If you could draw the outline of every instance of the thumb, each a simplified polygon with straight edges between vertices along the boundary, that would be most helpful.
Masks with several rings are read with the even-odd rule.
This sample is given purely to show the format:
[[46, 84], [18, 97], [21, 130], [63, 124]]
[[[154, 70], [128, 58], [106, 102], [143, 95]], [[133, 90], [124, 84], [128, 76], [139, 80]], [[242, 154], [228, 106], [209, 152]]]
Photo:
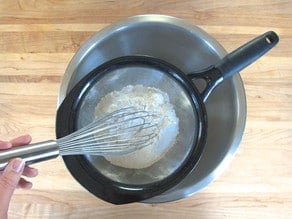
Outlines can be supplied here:
[[[8, 209], [9, 203], [13, 193], [17, 186], [23, 172], [25, 164], [24, 160], [20, 159], [21, 158], [16, 158], [9, 162], [9, 163], [6, 167], [3, 173], [0, 177], [0, 205], [2, 210], [7, 211]], [[0, 213], [4, 213], [6, 212], [2, 212]]]

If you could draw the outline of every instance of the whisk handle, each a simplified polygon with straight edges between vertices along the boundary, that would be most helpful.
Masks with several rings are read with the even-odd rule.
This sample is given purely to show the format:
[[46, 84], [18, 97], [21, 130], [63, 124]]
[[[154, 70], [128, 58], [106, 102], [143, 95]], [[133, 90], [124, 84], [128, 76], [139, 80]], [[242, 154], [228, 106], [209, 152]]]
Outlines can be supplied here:
[[1, 150], [0, 153], [0, 171], [4, 170], [4, 169], [10, 160], [17, 157], [21, 158], [25, 161], [27, 165], [55, 158], [59, 155], [59, 147], [56, 141], [52, 140], [48, 141], [46, 141], [38, 143], [26, 145], [25, 146], [15, 147], [5, 150]]

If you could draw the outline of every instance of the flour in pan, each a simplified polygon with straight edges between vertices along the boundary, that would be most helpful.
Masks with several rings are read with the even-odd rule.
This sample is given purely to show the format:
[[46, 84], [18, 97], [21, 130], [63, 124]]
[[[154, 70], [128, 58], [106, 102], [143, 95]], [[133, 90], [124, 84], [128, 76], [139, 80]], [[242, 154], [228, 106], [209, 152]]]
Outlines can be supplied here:
[[145, 87], [141, 85], [137, 85], [133, 86], [129, 85], [118, 91], [112, 92], [103, 97], [96, 107], [96, 117], [100, 117], [103, 115], [125, 107], [135, 107], [137, 110], [144, 109], [155, 112], [160, 120], [157, 132], [160, 132], [155, 138], [152, 144], [146, 147], [126, 155], [116, 156], [108, 156], [104, 158], [114, 165], [126, 168], [137, 169], [145, 168], [150, 166], [156, 162], [174, 145], [177, 134], [178, 136], [179, 126], [179, 120], [171, 103], [167, 94], [156, 88], [150, 87]]

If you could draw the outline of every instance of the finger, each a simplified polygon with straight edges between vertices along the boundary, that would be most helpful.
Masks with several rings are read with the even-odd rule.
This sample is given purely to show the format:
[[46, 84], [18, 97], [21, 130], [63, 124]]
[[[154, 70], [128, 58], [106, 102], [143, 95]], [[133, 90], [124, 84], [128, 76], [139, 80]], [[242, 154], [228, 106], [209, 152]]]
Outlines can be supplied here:
[[11, 147], [12, 147], [12, 143], [7, 141], [0, 141], [0, 149], [7, 149]]
[[10, 141], [13, 147], [14, 146], [19, 146], [26, 145], [30, 143], [32, 139], [30, 135], [25, 135], [18, 137]]
[[23, 160], [19, 158], [16, 158], [9, 162], [0, 178], [0, 205], [2, 209], [8, 209], [9, 203], [12, 195], [15, 189], [16, 188], [21, 177], [21, 175], [24, 169], [25, 164]]
[[22, 174], [23, 176], [30, 177], [36, 177], [38, 174], [38, 170], [34, 168], [27, 166], [26, 165]]
[[27, 189], [31, 189], [33, 185], [32, 183], [23, 178], [22, 177], [19, 181], [18, 186], [18, 188]]

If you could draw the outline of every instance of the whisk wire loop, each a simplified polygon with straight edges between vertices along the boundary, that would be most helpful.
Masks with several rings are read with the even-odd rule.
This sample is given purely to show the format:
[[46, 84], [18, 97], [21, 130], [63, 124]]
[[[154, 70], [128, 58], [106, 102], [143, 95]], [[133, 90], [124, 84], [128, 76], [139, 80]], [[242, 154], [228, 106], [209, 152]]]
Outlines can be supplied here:
[[58, 139], [57, 141], [59, 145], [61, 155], [91, 154], [92, 155], [117, 155], [129, 153], [150, 145], [154, 142], [158, 134], [157, 130], [159, 125], [158, 118], [155, 113], [152, 113], [146, 110], [138, 110], [132, 107], [126, 107], [111, 113], [101, 118], [95, 120], [88, 125], [65, 137]]

